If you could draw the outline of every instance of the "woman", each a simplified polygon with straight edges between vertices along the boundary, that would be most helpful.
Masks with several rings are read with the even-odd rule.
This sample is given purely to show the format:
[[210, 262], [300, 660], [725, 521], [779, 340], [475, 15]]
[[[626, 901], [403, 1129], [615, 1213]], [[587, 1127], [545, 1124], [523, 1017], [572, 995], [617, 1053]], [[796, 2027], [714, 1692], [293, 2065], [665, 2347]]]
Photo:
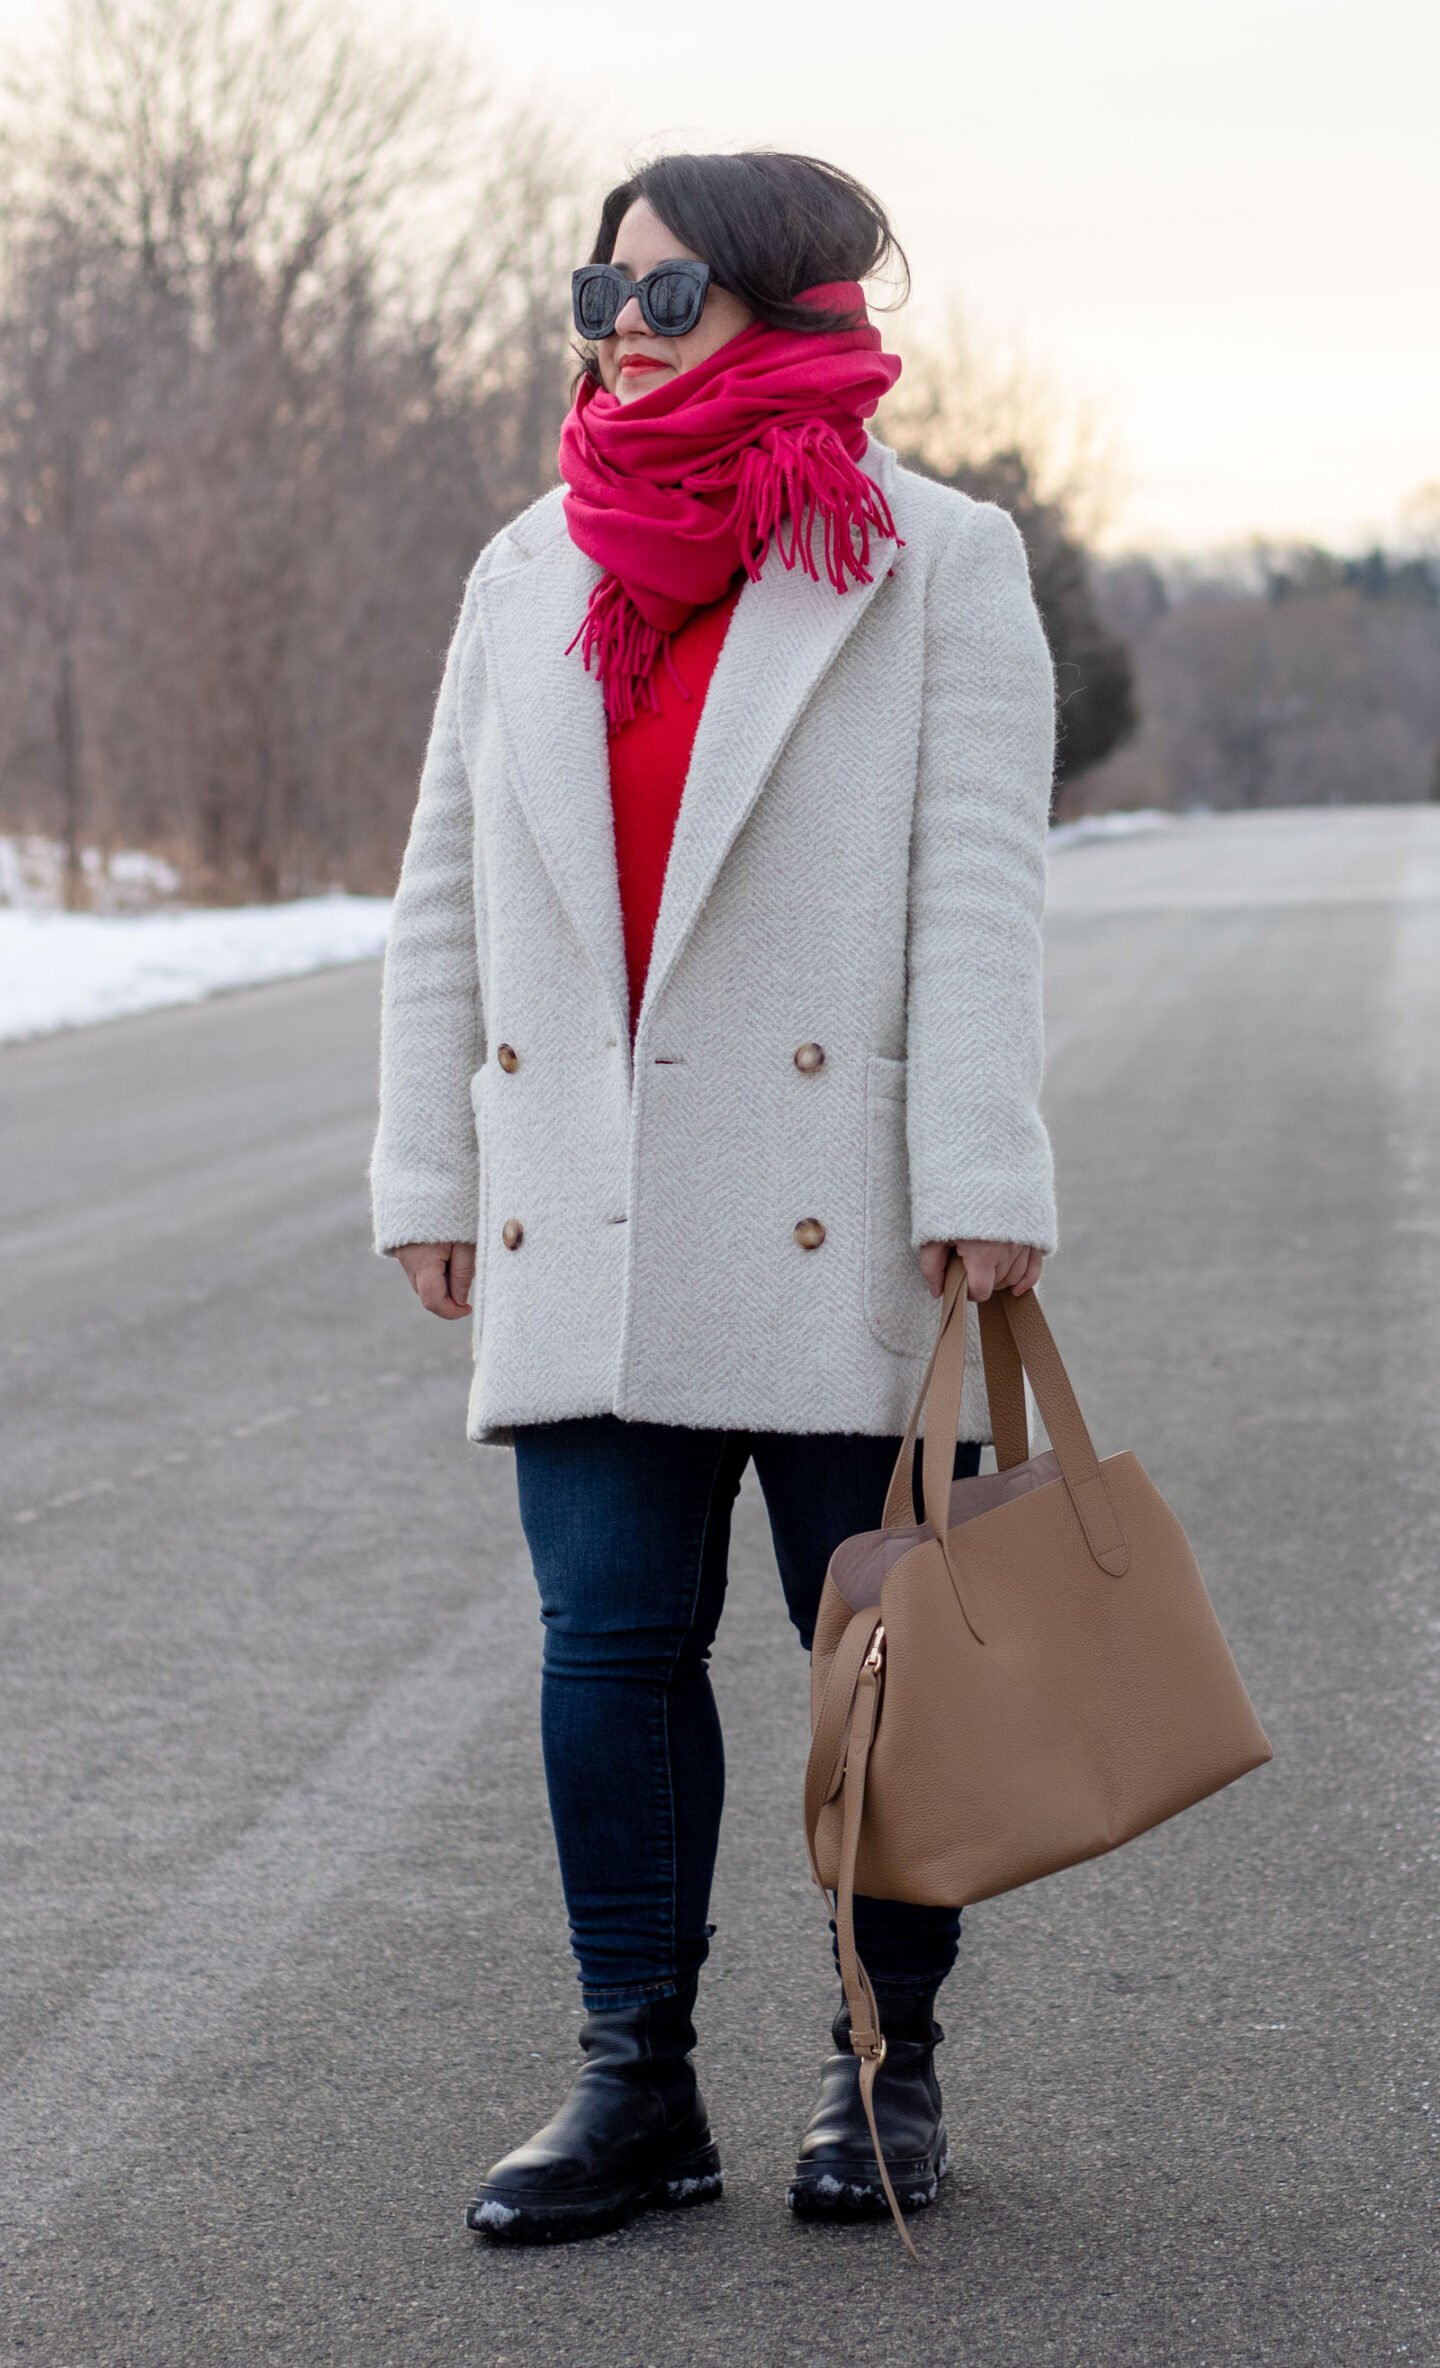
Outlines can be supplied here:
[[[469, 2225], [512, 2242], [597, 2233], [639, 2206], [718, 2196], [720, 2167], [689, 2058], [723, 1788], [722, 1746], [706, 1666], [723, 1599], [731, 1503], [754, 1457], [791, 1619], [808, 1647], [829, 1555], [842, 1537], [874, 1526], [929, 1346], [949, 1246], [962, 1252], [973, 1297], [1031, 1288], [1055, 1239], [1051, 1159], [1040, 1116], [1040, 931], [1053, 727], [1052, 675], [1017, 532], [1004, 514], [907, 472], [863, 427], [899, 370], [868, 323], [860, 284], [894, 252], [882, 208], [846, 174], [808, 158], [670, 156], [610, 193], [573, 301], [589, 357], [560, 450], [564, 483], [493, 540], [472, 574], [445, 673], [389, 941], [375, 1194], [377, 1247], [396, 1255], [431, 1313], [476, 1318], [470, 1437], [512, 1445], [545, 1626], [542, 1726], [547, 1782], [585, 2008], [582, 2069], [556, 2119], [487, 2174]], [[945, 2168], [934, 1999], [956, 1956], [959, 1912], [857, 1899], [856, 1937], [878, 1993], [889, 2050], [875, 2091], [882, 2142], [903, 2200], [928, 2203]], [[843, 2008], [788, 2198], [799, 2214], [848, 2218], [884, 2209]], [[974, 1471], [988, 1430], [979, 1355], [971, 1356], [956, 1473]]]

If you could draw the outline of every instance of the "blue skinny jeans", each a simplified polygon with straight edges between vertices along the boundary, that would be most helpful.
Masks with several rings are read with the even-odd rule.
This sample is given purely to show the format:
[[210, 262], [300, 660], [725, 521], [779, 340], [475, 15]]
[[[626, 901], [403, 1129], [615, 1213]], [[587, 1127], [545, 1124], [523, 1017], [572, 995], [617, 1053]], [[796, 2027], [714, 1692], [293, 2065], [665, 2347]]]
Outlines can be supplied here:
[[[515, 1429], [520, 1511], [538, 1582], [544, 1626], [542, 1733], [548, 1793], [573, 1944], [586, 2008], [605, 2011], [671, 1995], [697, 1973], [709, 1950], [708, 1912], [724, 1792], [724, 1746], [707, 1666], [724, 1602], [732, 1505], [752, 1456], [765, 1500], [789, 1617], [808, 1651], [829, 1559], [842, 1538], [878, 1525], [899, 1439], [858, 1435], [748, 1433], [631, 1422], [609, 1415]], [[956, 1960], [960, 1911], [856, 1897], [856, 1944], [880, 1995], [904, 1996], [937, 1988]], [[980, 1447], [962, 1443], [955, 1458], [957, 1478], [978, 1469]]]

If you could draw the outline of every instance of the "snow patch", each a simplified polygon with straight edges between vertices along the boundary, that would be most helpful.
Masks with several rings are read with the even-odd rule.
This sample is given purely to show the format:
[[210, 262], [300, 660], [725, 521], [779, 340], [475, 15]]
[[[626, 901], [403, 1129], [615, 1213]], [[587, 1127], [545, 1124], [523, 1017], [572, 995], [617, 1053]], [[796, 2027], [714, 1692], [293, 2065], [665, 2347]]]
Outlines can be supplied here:
[[[144, 850], [102, 850], [88, 846], [81, 850], [80, 862], [88, 910], [103, 914], [147, 910], [175, 898], [181, 887], [180, 874], [166, 860]], [[66, 858], [64, 843], [39, 835], [0, 835], [0, 905], [30, 910], [60, 909], [64, 902]]]
[[0, 1041], [12, 1041], [205, 998], [218, 992], [306, 974], [323, 968], [375, 958], [384, 950], [391, 909], [390, 900], [336, 894], [276, 905], [121, 916], [0, 908]]
[[1111, 839], [1173, 828], [1181, 818], [1173, 812], [1159, 809], [1115, 810], [1081, 817], [1071, 822], [1053, 826], [1048, 833], [1048, 847], [1052, 851], [1093, 841]]

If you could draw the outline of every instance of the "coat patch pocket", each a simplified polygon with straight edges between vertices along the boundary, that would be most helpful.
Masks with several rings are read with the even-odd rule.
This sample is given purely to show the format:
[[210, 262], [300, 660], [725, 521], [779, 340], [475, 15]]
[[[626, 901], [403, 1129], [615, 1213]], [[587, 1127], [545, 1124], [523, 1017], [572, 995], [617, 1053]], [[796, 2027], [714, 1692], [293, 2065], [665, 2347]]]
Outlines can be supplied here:
[[872, 1333], [889, 1350], [912, 1357], [927, 1357], [934, 1341], [937, 1312], [910, 1244], [911, 1215], [906, 1127], [907, 1063], [875, 1054], [867, 1062], [866, 1097], [864, 1298], [866, 1319]]

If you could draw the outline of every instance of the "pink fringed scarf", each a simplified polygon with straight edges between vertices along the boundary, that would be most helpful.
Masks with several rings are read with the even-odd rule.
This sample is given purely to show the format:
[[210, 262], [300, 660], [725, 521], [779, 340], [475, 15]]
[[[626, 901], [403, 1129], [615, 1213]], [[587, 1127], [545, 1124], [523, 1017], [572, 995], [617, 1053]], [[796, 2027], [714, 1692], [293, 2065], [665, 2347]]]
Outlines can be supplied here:
[[[784, 566], [820, 580], [811, 542], [817, 520], [823, 525], [823, 568], [839, 594], [853, 581], [870, 582], [871, 535], [896, 538], [891, 512], [880, 489], [855, 465], [866, 446], [864, 423], [900, 374], [900, 361], [882, 351], [879, 333], [869, 326], [803, 335], [752, 325], [703, 362], [625, 404], [587, 380], [561, 432], [560, 459], [568, 527], [574, 543], [604, 569], [574, 642], [599, 676], [612, 729], [654, 703], [653, 676], [674, 634], [696, 608], [721, 598], [739, 568], [757, 581], [773, 534]], [[865, 314], [859, 285], [839, 283], [807, 291], [804, 301]]]

